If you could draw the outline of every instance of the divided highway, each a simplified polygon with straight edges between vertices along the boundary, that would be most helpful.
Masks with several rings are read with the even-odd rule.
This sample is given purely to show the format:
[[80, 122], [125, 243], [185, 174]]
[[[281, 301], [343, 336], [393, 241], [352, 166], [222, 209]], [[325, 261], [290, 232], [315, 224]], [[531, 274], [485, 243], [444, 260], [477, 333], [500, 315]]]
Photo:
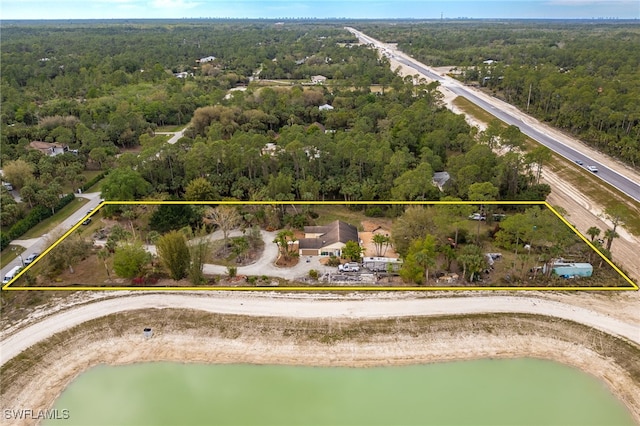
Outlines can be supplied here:
[[[396, 61], [414, 69], [428, 78], [438, 82], [453, 93], [466, 99], [510, 125], [516, 125], [523, 133], [571, 161], [581, 161], [585, 166], [592, 165], [598, 168], [598, 177], [634, 199], [640, 203], [640, 182], [636, 182], [607, 167], [586, 155], [562, 143], [546, 133], [542, 127], [526, 123], [508, 111], [508, 104], [494, 98], [491, 102], [484, 100], [480, 94], [452, 78], [439, 75], [431, 69], [398, 50], [390, 49], [387, 45], [364, 34], [348, 26], [346, 29], [355, 35], [361, 42], [374, 45], [378, 49], [386, 50]], [[498, 108], [493, 104], [504, 104], [505, 108]]]

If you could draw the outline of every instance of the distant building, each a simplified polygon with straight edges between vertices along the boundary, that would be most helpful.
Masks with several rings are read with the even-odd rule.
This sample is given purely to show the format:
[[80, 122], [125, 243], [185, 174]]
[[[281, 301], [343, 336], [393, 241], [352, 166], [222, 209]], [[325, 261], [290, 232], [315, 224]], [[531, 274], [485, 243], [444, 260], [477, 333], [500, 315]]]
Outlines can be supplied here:
[[488, 59], [488, 60], [483, 61], [483, 64], [491, 65], [497, 62], [498, 61], [496, 61], [492, 59]]
[[341, 221], [337, 220], [325, 226], [304, 226], [305, 237], [298, 240], [299, 254], [303, 256], [327, 256], [334, 255], [340, 258], [342, 250], [348, 241], [354, 241], [359, 243], [357, 227]]
[[441, 172], [435, 172], [433, 177], [432, 180], [433, 184], [441, 190], [439, 191], [443, 191], [444, 185], [449, 181], [450, 177], [449, 173], [445, 171]]
[[264, 155], [274, 156], [276, 155], [278, 150], [278, 146], [276, 144], [272, 143], [267, 143], [261, 150], [261, 154]]
[[311, 77], [311, 82], [314, 84], [323, 84], [327, 79], [327, 77], [320, 75], [316, 75]]
[[200, 63], [200, 64], [214, 61], [217, 58], [214, 56], [208, 56], [206, 57], [200, 58], [200, 59], [196, 61]]
[[49, 156], [54, 156], [62, 154], [69, 151], [69, 147], [68, 146], [55, 143], [51, 143], [40, 141], [33, 141], [29, 144], [29, 148], [37, 150]]
[[191, 77], [195, 74], [188, 72], [180, 72], [178, 73], [174, 73], [174, 76], [178, 78], [184, 78]]
[[322, 111], [333, 110], [334, 108], [334, 107], [328, 104], [324, 104], [319, 106], [319, 110]]

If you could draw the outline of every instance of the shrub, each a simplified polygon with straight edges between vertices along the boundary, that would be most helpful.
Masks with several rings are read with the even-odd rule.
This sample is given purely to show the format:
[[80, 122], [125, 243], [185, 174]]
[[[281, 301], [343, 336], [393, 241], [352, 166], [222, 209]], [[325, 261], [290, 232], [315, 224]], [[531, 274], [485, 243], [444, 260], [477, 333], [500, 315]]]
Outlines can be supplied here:
[[232, 266], [228, 266], [230, 267], [227, 267], [227, 272], [229, 277], [232, 278], [236, 276], [237, 272], [237, 267]]
[[317, 280], [319, 276], [318, 270], [312, 269], [310, 270], [309, 271], [309, 277], [315, 280]]
[[377, 206], [372, 207], [368, 208], [365, 211], [365, 216], [370, 217], [383, 217], [384, 213], [381, 207]]
[[93, 178], [85, 183], [81, 187], [82, 192], [84, 192], [90, 188], [103, 178], [106, 176], [107, 172], [104, 172], [97, 175]]
[[341, 263], [340, 259], [333, 255], [331, 255], [326, 265], [336, 267]]

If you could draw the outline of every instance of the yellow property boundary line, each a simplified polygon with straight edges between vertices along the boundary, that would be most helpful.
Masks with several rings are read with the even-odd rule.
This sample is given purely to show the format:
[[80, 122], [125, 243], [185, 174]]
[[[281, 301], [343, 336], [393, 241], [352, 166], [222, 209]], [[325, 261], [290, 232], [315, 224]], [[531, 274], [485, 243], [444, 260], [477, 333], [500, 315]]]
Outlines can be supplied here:
[[[339, 201], [103, 201], [98, 206], [64, 234], [48, 248], [32, 263], [20, 271], [16, 277], [3, 286], [2, 290], [14, 291], [19, 290], [32, 290], [53, 291], [76, 290], [109, 291], [115, 290], [180, 291], [304, 291], [427, 291], [508, 290], [533, 290], [540, 291], [549, 290], [574, 291], [578, 290], [587, 291], [636, 291], [640, 288], [622, 271], [605, 256], [583, 235], [546, 201], [353, 201], [349, 202]], [[163, 204], [220, 205], [369, 205], [537, 205], [546, 207], [552, 212], [577, 235], [624, 279], [629, 283], [630, 287], [554, 287], [477, 287], [398, 287], [344, 286], [332, 287], [320, 286], [298, 287], [200, 287], [196, 286], [184, 287], [157, 287], [137, 286], [115, 287], [72, 286], [48, 287], [11, 287], [11, 284], [19, 278], [63, 240], [77, 229], [85, 219], [96, 213], [99, 209], [106, 205], [159, 205]]]

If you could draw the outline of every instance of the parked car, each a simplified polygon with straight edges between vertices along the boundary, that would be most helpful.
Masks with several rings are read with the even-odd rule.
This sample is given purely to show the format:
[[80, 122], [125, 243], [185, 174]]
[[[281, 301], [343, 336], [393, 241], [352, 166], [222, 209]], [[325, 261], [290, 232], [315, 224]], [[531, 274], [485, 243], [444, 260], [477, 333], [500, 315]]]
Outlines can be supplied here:
[[360, 268], [359, 264], [355, 262], [351, 262], [343, 264], [342, 264], [338, 266], [339, 271], [344, 272], [357, 272], [361, 269]]
[[482, 221], [486, 220], [486, 216], [483, 214], [479, 213], [475, 213], [471, 215], [468, 218], [472, 220]]
[[92, 220], [91, 218], [89, 218], [85, 219], [82, 223], [82, 225], [86, 225], [85, 226], [90, 224]]
[[42, 253], [33, 253], [25, 258], [24, 261], [25, 266], [30, 264]]
[[590, 165], [586, 168], [588, 168], [588, 170], [594, 173], [597, 173], [598, 171], [597, 167], [593, 165]]

